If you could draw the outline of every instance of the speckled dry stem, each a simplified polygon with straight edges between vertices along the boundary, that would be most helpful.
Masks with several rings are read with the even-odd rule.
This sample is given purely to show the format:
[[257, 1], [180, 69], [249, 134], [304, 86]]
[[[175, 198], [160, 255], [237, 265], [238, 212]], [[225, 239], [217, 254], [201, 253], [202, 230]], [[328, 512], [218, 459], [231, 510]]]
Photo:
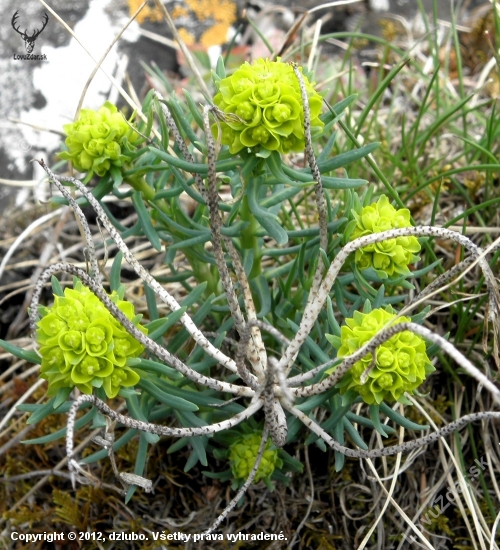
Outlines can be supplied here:
[[[312, 144], [311, 133], [311, 121], [309, 104], [306, 87], [301, 72], [296, 63], [292, 63], [292, 67], [299, 84], [304, 112], [304, 125], [305, 153], [315, 184], [315, 191], [316, 205], [318, 209], [318, 217], [320, 242], [320, 246], [327, 254], [328, 248], [328, 226], [326, 203], [320, 171], [316, 161]], [[308, 300], [308, 303], [315, 301], [317, 291], [321, 282], [324, 270], [323, 263], [320, 255], [316, 268], [311, 289]]]
[[287, 348], [280, 362], [280, 367], [290, 370], [299, 351], [310, 332], [325, 302], [342, 267], [350, 254], [365, 246], [398, 237], [407, 236], [423, 237], [428, 236], [451, 239], [458, 243], [478, 257], [478, 263], [483, 273], [489, 293], [490, 314], [494, 320], [498, 318], [498, 293], [494, 276], [488, 263], [482, 255], [482, 251], [467, 238], [459, 233], [443, 228], [428, 226], [420, 226], [394, 229], [361, 237], [346, 244], [333, 261], [320, 286], [313, 302], [309, 301], [305, 307], [301, 323], [295, 337]]
[[[43, 161], [39, 161], [41, 165], [61, 192], [66, 196], [67, 191], [60, 182], [65, 181], [72, 183], [87, 199], [93, 208], [102, 223], [119, 249], [123, 254], [125, 259], [132, 267], [136, 273], [156, 294], [172, 311], [178, 311], [181, 307], [177, 301], [164, 289], [144, 267], [139, 264], [130, 251], [118, 232], [111, 223], [96, 199], [80, 181], [74, 178], [62, 176], [58, 177], [47, 167]], [[236, 373], [236, 366], [233, 360], [229, 359], [211, 344], [193, 322], [186, 312], [181, 316], [180, 321], [188, 331], [200, 347], [204, 349], [206, 353], [218, 361], [228, 369]]]

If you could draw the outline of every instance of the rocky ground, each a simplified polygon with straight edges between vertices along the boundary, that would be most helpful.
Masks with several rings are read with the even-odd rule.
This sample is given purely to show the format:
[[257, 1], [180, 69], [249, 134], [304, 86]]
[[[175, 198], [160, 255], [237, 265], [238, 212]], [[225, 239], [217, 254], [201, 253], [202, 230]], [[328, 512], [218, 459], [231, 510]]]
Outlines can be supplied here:
[[[1, 0], [3, 16], [0, 28], [0, 185], [0, 208], [4, 208], [17, 197], [18, 204], [25, 199], [29, 189], [41, 176], [28, 160], [39, 156], [50, 157], [60, 144], [62, 125], [73, 119], [86, 82], [95, 64], [91, 57], [98, 60], [129, 17], [141, 3], [137, 0], [76, 0], [70, 3], [63, 0], [51, 0], [50, 9], [37, 0], [26, 0], [20, 9], [17, 0]], [[169, 9], [184, 40], [195, 49], [208, 49], [216, 59], [219, 46], [243, 19], [245, 10], [269, 38], [281, 39], [299, 13], [321, 5], [318, 0], [270, 5], [266, 0], [257, 0], [246, 3], [241, 0], [214, 0], [206, 2], [199, 0], [177, 0], [169, 3]], [[152, 3], [124, 33], [117, 46], [108, 55], [102, 67], [122, 82], [128, 73], [134, 88], [140, 91], [145, 81], [142, 63], [155, 63], [164, 71], [177, 71], [176, 49], [151, 38], [151, 32], [164, 37], [171, 36], [160, 12]], [[333, 8], [327, 7], [315, 11], [312, 17], [322, 18], [323, 32], [334, 32], [357, 28], [361, 31], [380, 35], [382, 21], [390, 21], [406, 32], [411, 28], [421, 33], [424, 29], [422, 23], [415, 19], [418, 4], [409, 0], [366, 0]], [[85, 94], [84, 107], [97, 108], [108, 98], [117, 101], [118, 95], [104, 74], [98, 73]], [[35, 42], [33, 53], [47, 58], [39, 61], [15, 59], [26, 52], [22, 36], [13, 29], [11, 21], [18, 10], [17, 28], [32, 35], [34, 30], [42, 28], [44, 12], [49, 14], [48, 24]], [[459, 21], [465, 21], [473, 9], [484, 2], [480, 0], [469, 0], [458, 13]], [[439, 1], [437, 15], [441, 20], [450, 21], [450, 1]], [[82, 43], [77, 42], [56, 18], [54, 12], [64, 20]], [[432, 0], [426, 0], [422, 4], [431, 12]], [[247, 32], [243, 39], [252, 41], [251, 33]], [[12, 180], [21, 183], [21, 188], [13, 186]]]

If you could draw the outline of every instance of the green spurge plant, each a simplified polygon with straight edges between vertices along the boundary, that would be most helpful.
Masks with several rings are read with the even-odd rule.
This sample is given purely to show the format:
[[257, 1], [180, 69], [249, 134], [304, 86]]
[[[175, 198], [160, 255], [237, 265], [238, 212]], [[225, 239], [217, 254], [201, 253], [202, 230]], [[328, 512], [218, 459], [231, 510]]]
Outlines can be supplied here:
[[[191, 447], [185, 470], [199, 462], [207, 467], [209, 457], [231, 457], [230, 443], [219, 438], [227, 430], [246, 441], [242, 424], [253, 417], [262, 434], [257, 454], [254, 435], [251, 441], [252, 455], [257, 457], [245, 483], [208, 531], [216, 529], [256, 477], [264, 455], [264, 472], [270, 471], [268, 436], [278, 452], [273, 479], [279, 479], [280, 469], [299, 470], [284, 454], [283, 446], [303, 441], [334, 449], [337, 469], [342, 468], [344, 457], [371, 458], [397, 454], [430, 443], [476, 419], [500, 417], [500, 412], [470, 414], [429, 435], [401, 444], [369, 449], [359, 430], [361, 425], [386, 437], [396, 430], [380, 421], [382, 414], [398, 425], [414, 430], [426, 429], [400, 415], [383, 401], [405, 398], [399, 390], [412, 391], [432, 369], [430, 361], [436, 348], [448, 354], [500, 402], [500, 392], [496, 385], [446, 339], [421, 325], [428, 310], [392, 321], [389, 305], [401, 304], [407, 297], [395, 291], [387, 295], [381, 278], [374, 289], [347, 262], [351, 254], [389, 241], [417, 253], [414, 237], [451, 238], [470, 255], [406, 303], [404, 315], [475, 261], [484, 273], [489, 303], [489, 320], [498, 326], [498, 288], [483, 250], [458, 232], [433, 226], [407, 227], [407, 215], [402, 213], [403, 226], [374, 230], [376, 223], [359, 229], [371, 231], [343, 244], [353, 207], [362, 201], [354, 191], [368, 182], [333, 173], [373, 151], [376, 143], [333, 154], [338, 134], [334, 127], [355, 97], [349, 97], [319, 114], [316, 92], [296, 64], [262, 61], [235, 72], [252, 82], [252, 93], [240, 103], [230, 94], [239, 90], [239, 80], [227, 76], [221, 59], [214, 75], [221, 103], [198, 109], [188, 92], [184, 105], [170, 92], [167, 101], [155, 90], [146, 95], [142, 108], [146, 121], [139, 124], [134, 160], [122, 174], [110, 170], [91, 192], [79, 179], [54, 174], [42, 160], [41, 165], [81, 222], [89, 260], [89, 273], [65, 262], [45, 268], [34, 290], [30, 313], [32, 331], [51, 323], [38, 319], [38, 305], [43, 287], [57, 271], [76, 276], [145, 352], [140, 357], [127, 358], [125, 365], [140, 377], [133, 388], [121, 385], [118, 395], [124, 398], [129, 415], [116, 412], [105, 400], [105, 391], [97, 386], [92, 394], [74, 395], [71, 402], [60, 391], [44, 405], [25, 406], [34, 423], [52, 412], [68, 411], [66, 450], [73, 481], [89, 474], [83, 466], [102, 457], [101, 451], [77, 460], [73, 444], [76, 418], [80, 408], [93, 407], [78, 421], [80, 428], [104, 414], [109, 420], [105, 438], [97, 440], [110, 455], [141, 431], [134, 474], [116, 473], [130, 498], [138, 484], [149, 490], [152, 484], [142, 478], [149, 446], [163, 436], [178, 438], [168, 451]], [[121, 262], [123, 258], [143, 281], [147, 300], [146, 333], [104, 289], [92, 235], [80, 206], [67, 188], [68, 183], [88, 202], [119, 251], [111, 271], [111, 290], [119, 288]], [[123, 238], [131, 233], [144, 236], [162, 256], [171, 274], [155, 278], [134, 257]], [[131, 232], [108, 214], [98, 200], [107, 192], [132, 201], [138, 221]], [[286, 110], [249, 102], [276, 89], [281, 94], [275, 105], [289, 105], [293, 122], [276, 123]], [[273, 148], [254, 138], [250, 107], [258, 109]], [[402, 258], [388, 255], [399, 280], [428, 273], [434, 265], [414, 273], [401, 269]], [[84, 353], [82, 346], [62, 351], [55, 364], [70, 363]], [[299, 168], [302, 155], [281, 156], [280, 151], [293, 151], [303, 139], [307, 168]], [[182, 300], [176, 299], [162, 283], [178, 282], [186, 291]], [[127, 178], [143, 181], [143, 189], [120, 189], [121, 182]], [[128, 429], [116, 441], [110, 430], [114, 422]], [[181, 199], [186, 193], [195, 204], [190, 214], [183, 209]], [[273, 89], [259, 79], [266, 71], [277, 76], [269, 77]], [[160, 316], [156, 297], [169, 309], [165, 317]], [[181, 250], [189, 262], [180, 266], [175, 257]], [[384, 199], [375, 210], [393, 213]], [[364, 401], [370, 404], [355, 413], [349, 407]], [[311, 126], [324, 130], [312, 142]], [[222, 128], [222, 148], [217, 145], [218, 125]], [[303, 210], [316, 214], [305, 224]], [[366, 379], [377, 381], [367, 393]], [[233, 447], [233, 464], [241, 455]], [[32, 442], [46, 442], [59, 433]], [[357, 448], [346, 446], [346, 435]], [[293, 145], [281, 138], [294, 136]], [[342, 318], [351, 320], [341, 329]], [[426, 350], [424, 341], [434, 344]]]

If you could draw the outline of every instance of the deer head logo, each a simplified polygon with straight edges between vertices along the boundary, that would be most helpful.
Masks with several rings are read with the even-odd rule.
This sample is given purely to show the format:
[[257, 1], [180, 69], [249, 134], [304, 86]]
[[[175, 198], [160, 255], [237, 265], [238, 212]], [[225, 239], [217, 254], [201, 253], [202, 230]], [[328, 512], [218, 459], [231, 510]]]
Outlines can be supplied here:
[[36, 39], [41, 33], [44, 29], [47, 24], [48, 20], [48, 15], [45, 13], [44, 15], [42, 28], [40, 30], [36, 29], [34, 30], [32, 35], [30, 36], [27, 29], [22, 33], [19, 29], [19, 24], [16, 29], [16, 24], [18, 16], [19, 11], [16, 11], [13, 17], [11, 22], [12, 26], [16, 32], [20, 34], [25, 43], [26, 50], [28, 54], [32, 53], [34, 48]]

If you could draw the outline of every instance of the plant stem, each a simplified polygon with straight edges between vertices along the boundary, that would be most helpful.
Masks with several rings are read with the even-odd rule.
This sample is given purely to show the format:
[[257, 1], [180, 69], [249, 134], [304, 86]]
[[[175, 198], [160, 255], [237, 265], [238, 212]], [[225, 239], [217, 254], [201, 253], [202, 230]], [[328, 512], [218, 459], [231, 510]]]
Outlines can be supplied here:
[[241, 246], [244, 256], [246, 256], [249, 250], [253, 250], [254, 254], [252, 268], [249, 277], [250, 280], [262, 274], [261, 263], [260, 239], [256, 235], [257, 231], [261, 228], [251, 211], [248, 201], [248, 198], [245, 194], [242, 199], [240, 210], [240, 216], [243, 221], [249, 222], [249, 225], [243, 229], [241, 237]]
[[132, 177], [126, 178], [126, 182], [137, 191], [141, 192], [145, 200], [153, 200], [155, 195], [155, 190], [149, 186], [143, 176]]

